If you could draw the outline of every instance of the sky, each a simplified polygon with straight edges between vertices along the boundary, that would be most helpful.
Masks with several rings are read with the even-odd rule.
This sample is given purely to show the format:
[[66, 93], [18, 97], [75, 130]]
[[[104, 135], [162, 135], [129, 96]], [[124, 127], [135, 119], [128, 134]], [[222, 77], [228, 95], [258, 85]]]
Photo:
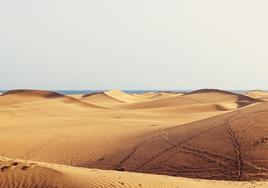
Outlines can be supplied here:
[[268, 0], [262, 0], [130, 0], [7, 0], [1, 0], [0, 5], [0, 89], [16, 89], [20, 88], [37, 89], [142, 89], [170, 89], [175, 90], [209, 88], [228, 89], [268, 89]]

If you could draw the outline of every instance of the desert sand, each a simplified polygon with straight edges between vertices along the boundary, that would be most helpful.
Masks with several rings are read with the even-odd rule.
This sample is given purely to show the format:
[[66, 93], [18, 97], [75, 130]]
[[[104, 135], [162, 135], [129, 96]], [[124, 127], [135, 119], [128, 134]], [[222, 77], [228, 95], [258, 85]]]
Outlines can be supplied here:
[[3, 93], [0, 97], [0, 187], [125, 187], [175, 187], [190, 188], [220, 187], [226, 188], [237, 187], [268, 187], [268, 155], [267, 151], [268, 119], [268, 105], [266, 101], [267, 93], [259, 91], [252, 91], [243, 95], [214, 89], [206, 89], [187, 93], [165, 92], [151, 92], [140, 94], [128, 94], [118, 90], [82, 95], [66, 95], [50, 91], [32, 90], [14, 90]]

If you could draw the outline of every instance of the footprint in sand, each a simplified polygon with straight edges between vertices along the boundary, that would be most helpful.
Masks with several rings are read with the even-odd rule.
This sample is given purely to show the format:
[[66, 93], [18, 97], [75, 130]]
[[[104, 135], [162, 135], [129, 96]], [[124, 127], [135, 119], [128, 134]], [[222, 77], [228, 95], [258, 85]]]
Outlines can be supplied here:
[[21, 170], [25, 171], [29, 169], [29, 166], [23, 166], [22, 165]]
[[29, 165], [25, 165], [21, 167], [21, 170], [26, 171], [27, 170], [35, 167], [35, 164], [31, 164]]
[[16, 162], [12, 162], [11, 164], [12, 166], [16, 166], [20, 163]]
[[8, 169], [11, 167], [9, 166], [4, 166], [0, 168], [1, 172], [5, 172], [9, 170]]

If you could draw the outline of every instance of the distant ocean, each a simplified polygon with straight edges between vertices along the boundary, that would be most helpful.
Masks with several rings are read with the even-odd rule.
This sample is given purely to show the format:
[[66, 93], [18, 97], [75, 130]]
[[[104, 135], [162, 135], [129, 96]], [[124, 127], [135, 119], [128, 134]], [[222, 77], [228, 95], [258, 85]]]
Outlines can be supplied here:
[[[53, 91], [68, 95], [75, 94], [83, 94], [92, 93], [106, 91], [108, 90], [53, 90]], [[180, 92], [190, 92], [195, 90], [121, 90], [124, 92], [131, 94], [139, 94], [149, 92], [156, 92], [163, 91]], [[229, 90], [230, 92], [241, 93], [241, 94], [244, 93], [248, 92], [250, 90]], [[0, 90], [0, 93], [2, 93], [6, 91], [7, 90]]]

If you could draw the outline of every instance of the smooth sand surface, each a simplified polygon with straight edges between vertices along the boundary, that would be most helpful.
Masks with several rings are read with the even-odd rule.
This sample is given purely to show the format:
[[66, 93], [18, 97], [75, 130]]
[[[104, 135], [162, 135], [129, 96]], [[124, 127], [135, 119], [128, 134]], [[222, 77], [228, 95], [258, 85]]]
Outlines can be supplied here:
[[185, 188], [213, 188], [217, 187], [226, 188], [256, 188], [254, 187], [265, 188], [268, 186], [268, 182], [262, 181], [257, 181], [245, 182], [205, 180], [189, 178], [174, 177], [161, 175], [155, 175], [139, 173], [104, 170], [93, 169], [74, 167], [49, 163], [38, 162], [9, 159], [5, 158], [0, 158], [0, 186], [10, 188], [20, 187], [27, 188], [48, 188], [52, 187], [67, 188], [109, 188], [113, 187], [118, 188], [178, 188], [182, 187]]
[[[266, 110], [267, 106], [265, 102], [256, 97], [243, 95], [217, 90], [201, 90], [190, 93], [152, 92], [141, 94], [129, 94], [116, 90], [85, 95], [71, 95], [67, 96], [49, 91], [27, 90], [17, 90], [4, 93], [0, 97], [0, 156], [18, 160], [21, 164], [13, 165], [4, 158], [1, 166], [4, 170], [0, 175], [2, 179], [1, 187], [12, 187], [12, 183], [16, 182], [13, 187], [43, 187], [82, 187], [210, 187], [220, 186], [225, 187], [254, 187], [268, 184], [264, 182], [252, 183], [239, 183], [235, 180], [244, 181], [266, 179], [267, 156], [265, 152], [266, 142]], [[23, 165], [30, 165], [29, 171], [21, 170]], [[45, 174], [49, 174], [45, 179], [39, 180]], [[231, 118], [239, 119], [232, 123]], [[211, 179], [226, 180], [224, 181], [215, 181]], [[208, 180], [199, 180], [195, 178], [200, 178]], [[93, 170], [97, 168], [102, 170]]]
[[254, 90], [247, 92], [246, 95], [253, 98], [258, 99], [259, 99], [263, 100], [268, 101], [268, 92], [260, 90]]

